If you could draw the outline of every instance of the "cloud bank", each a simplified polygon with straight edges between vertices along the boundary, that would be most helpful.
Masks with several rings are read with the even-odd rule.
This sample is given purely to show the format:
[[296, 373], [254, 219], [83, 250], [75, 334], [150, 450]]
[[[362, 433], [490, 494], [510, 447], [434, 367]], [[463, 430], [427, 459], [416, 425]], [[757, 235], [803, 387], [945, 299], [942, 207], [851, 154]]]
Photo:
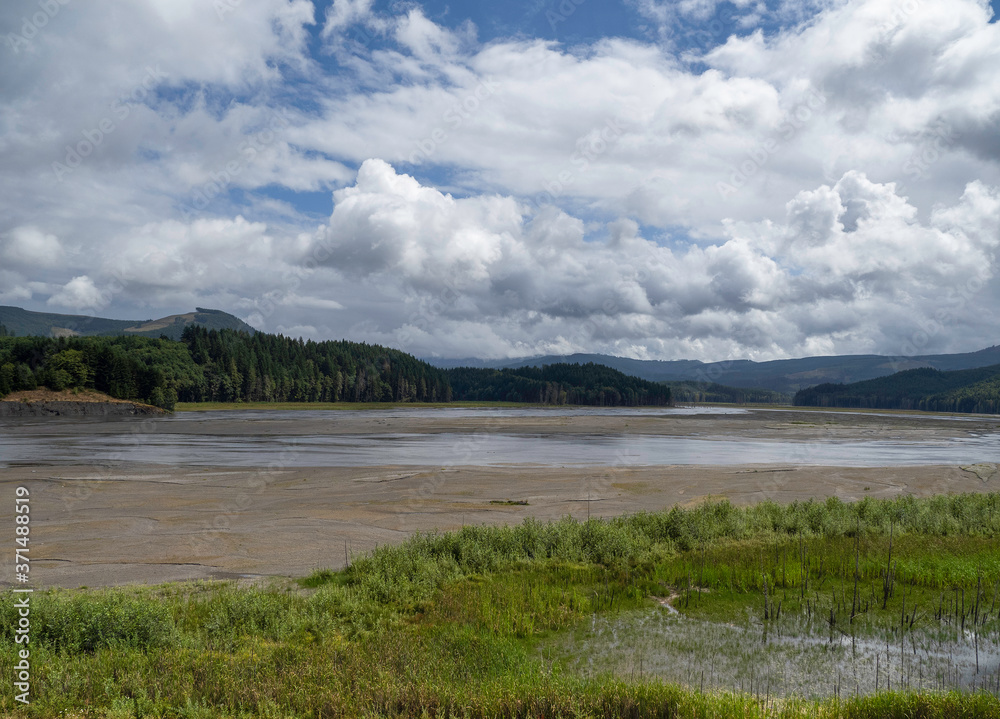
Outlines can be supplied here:
[[[190, 310], [195, 305], [225, 308], [268, 331], [382, 342], [425, 356], [506, 356], [583, 351], [651, 358], [764, 359], [825, 353], [967, 351], [996, 343], [1000, 333], [997, 247], [1000, 242], [1000, 33], [985, 2], [851, 0], [802, 5], [794, 16], [783, 3], [622, 3], [636, 31], [579, 44], [526, 35], [481, 37], [483, 30], [433, 4], [389, 6], [367, 0], [250, 0], [208, 3], [61, 3], [41, 26], [31, 20], [40, 5], [11, 2], [0, 11], [7, 71], [0, 82], [0, 204], [0, 302], [53, 311], [98, 311], [126, 318]], [[706, 46], [682, 47], [677, 39], [694, 28], [716, 38]], [[722, 11], [730, 14], [732, 35], [713, 34]]]

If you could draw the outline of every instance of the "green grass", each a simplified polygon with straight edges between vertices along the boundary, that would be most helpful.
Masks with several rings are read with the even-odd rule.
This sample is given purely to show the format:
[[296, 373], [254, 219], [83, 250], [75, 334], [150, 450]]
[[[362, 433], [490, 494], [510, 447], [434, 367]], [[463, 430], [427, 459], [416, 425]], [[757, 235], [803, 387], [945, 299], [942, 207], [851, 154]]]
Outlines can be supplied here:
[[[359, 558], [345, 571], [320, 570], [300, 580], [244, 589], [225, 582], [114, 589], [39, 592], [32, 596], [32, 705], [18, 709], [9, 690], [0, 694], [0, 711], [20, 716], [155, 717], [672, 717], [909, 717], [1000, 716], [1000, 700], [988, 692], [913, 692], [815, 700], [742, 692], [738, 686], [706, 692], [646, 676], [583, 675], [546, 647], [588, 624], [656, 610], [651, 597], [674, 595], [674, 604], [693, 621], [729, 621], [749, 615], [779, 631], [807, 626], [810, 611], [821, 628], [832, 606], [842, 630], [881, 636], [909, 615], [901, 604], [922, 606], [916, 626], [950, 633], [961, 619], [995, 643], [1000, 620], [994, 588], [999, 586], [1000, 493], [846, 504], [837, 500], [739, 508], [724, 502], [605, 520], [542, 522], [531, 519], [512, 527], [466, 527], [457, 532], [422, 534]], [[0, 672], [13, 676], [15, 608], [10, 600], [0, 606]], [[849, 621], [855, 575], [867, 606]], [[881, 590], [889, 566], [893, 593], [881, 609]], [[764, 618], [765, 605], [781, 601], [781, 616]], [[954, 598], [964, 589], [964, 609]]]

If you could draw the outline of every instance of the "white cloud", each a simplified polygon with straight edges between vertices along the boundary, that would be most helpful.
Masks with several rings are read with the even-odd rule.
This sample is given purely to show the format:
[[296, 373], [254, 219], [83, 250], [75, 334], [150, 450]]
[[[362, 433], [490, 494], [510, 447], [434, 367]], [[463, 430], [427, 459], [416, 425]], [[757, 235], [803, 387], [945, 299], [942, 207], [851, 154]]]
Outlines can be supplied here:
[[367, 20], [372, 16], [371, 10], [374, 0], [335, 0], [327, 9], [322, 34], [325, 39], [339, 32], [353, 24]]
[[30, 287], [26, 284], [23, 276], [15, 272], [0, 268], [0, 303], [7, 304], [18, 303], [31, 300], [33, 293]]
[[[445, 52], [373, 53], [365, 63], [370, 74], [381, 79], [378, 91], [328, 99], [321, 117], [296, 129], [296, 141], [357, 163], [375, 155], [397, 165], [460, 167], [453, 180], [463, 191], [490, 189], [521, 196], [551, 193], [563, 207], [588, 206], [609, 216], [628, 214], [651, 226], [686, 226], [701, 234], [718, 235], [722, 218], [750, 220], [779, 215], [787, 198], [821, 178], [833, 182], [847, 171], [860, 170], [879, 182], [907, 181], [906, 193], [924, 213], [943, 196], [957, 197], [970, 178], [998, 184], [996, 118], [1000, 116], [1000, 85], [995, 72], [1000, 36], [974, 1], [952, 11], [951, 4], [927, 3], [927, 14], [903, 18], [900, 31], [888, 30], [898, 9], [894, 4], [875, 0], [840, 4], [772, 37], [757, 33], [731, 40], [698, 59], [710, 68], [697, 74], [656, 46], [621, 39], [600, 41], [581, 53], [540, 41], [497, 42], [465, 52], [456, 37]], [[595, 135], [611, 121], [621, 128], [607, 142], [595, 143]], [[738, 177], [740, 191], [720, 194], [719, 185]], [[480, 99], [474, 94], [485, 80], [497, 89]], [[756, 161], [762, 147], [768, 147], [763, 164]], [[439, 27], [431, 36], [447, 36]]]
[[336, 311], [344, 309], [344, 305], [334, 300], [317, 297], [304, 296], [294, 293], [290, 293], [282, 299], [283, 304], [293, 307], [297, 307], [330, 311]]
[[48, 298], [47, 304], [54, 306], [66, 307], [79, 311], [87, 309], [92, 310], [100, 310], [107, 306], [110, 299], [106, 293], [100, 290], [89, 276], [81, 275], [74, 278], [67, 283], [57, 292]]
[[10, 230], [0, 241], [0, 255], [6, 263], [17, 265], [30, 269], [47, 268], [64, 264], [63, 248], [59, 240], [55, 235], [46, 233], [34, 226], [28, 225], [23, 225]]
[[[317, 237], [314, 252], [345, 277], [366, 278], [370, 286], [400, 300], [381, 322], [358, 327], [372, 339], [402, 342], [427, 355], [467, 342], [468, 351], [512, 355], [530, 348], [532, 354], [556, 346], [573, 351], [601, 350], [653, 356], [730, 355], [748, 351], [762, 358], [806, 353], [822, 348], [844, 352], [879, 351], [898, 354], [905, 338], [952, 301], [948, 320], [953, 328], [981, 329], [985, 320], [968, 299], [958, 307], [946, 289], [963, 287], [973, 275], [982, 283], [994, 282], [1000, 223], [1000, 191], [972, 182], [957, 205], [938, 208], [927, 223], [890, 185], [873, 183], [860, 173], [848, 173], [834, 185], [801, 192], [788, 203], [785, 221], [730, 225], [730, 239], [702, 247], [694, 244], [672, 250], [640, 236], [634, 221], [612, 222], [604, 240], [587, 239], [582, 221], [549, 207], [533, 212], [510, 197], [482, 195], [456, 199], [398, 173], [382, 160], [364, 162], [355, 185], [335, 193], [336, 205], [325, 235]], [[987, 320], [993, 332], [1000, 328], [997, 320]]]

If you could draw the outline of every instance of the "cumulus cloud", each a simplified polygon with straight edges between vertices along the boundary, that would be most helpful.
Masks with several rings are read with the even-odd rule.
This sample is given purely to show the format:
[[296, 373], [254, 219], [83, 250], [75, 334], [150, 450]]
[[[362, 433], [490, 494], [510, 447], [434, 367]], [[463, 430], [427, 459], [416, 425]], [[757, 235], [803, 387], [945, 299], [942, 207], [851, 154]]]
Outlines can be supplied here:
[[78, 311], [87, 309], [94, 310], [100, 310], [107, 306], [109, 299], [106, 293], [100, 290], [89, 276], [81, 275], [72, 279], [68, 282], [48, 299], [47, 305], [65, 307]]
[[[838, 4], [772, 36], [757, 32], [733, 37], [703, 55], [684, 56], [709, 68], [697, 73], [658, 46], [622, 39], [599, 41], [582, 53], [531, 40], [498, 42], [469, 51], [421, 16], [420, 24], [446, 53], [409, 43], [410, 54], [374, 53], [361, 63], [379, 82], [379, 91], [326, 101], [323, 116], [297, 129], [297, 140], [359, 163], [372, 156], [419, 170], [428, 165], [464, 168], [455, 179], [467, 192], [489, 188], [520, 196], [549, 195], [568, 206], [585, 205], [612, 216], [626, 213], [651, 226], [681, 225], [717, 235], [722, 218], [749, 220], [781, 212], [788, 197], [822, 179], [832, 182], [849, 170], [862, 170], [880, 182], [905, 181], [918, 207], [928, 207], [945, 192], [957, 197], [969, 178], [1000, 182], [992, 152], [1000, 145], [994, 120], [1000, 106], [1000, 87], [993, 71], [1000, 37], [978, 3], [969, 2], [952, 12], [950, 3], [923, 3], [911, 14], [900, 15], [895, 4], [873, 0]], [[597, 144], [594, 138], [611, 120], [617, 131]], [[720, 183], [738, 187], [738, 192], [720, 192]], [[494, 90], [476, 97], [484, 81]]]
[[[479, 30], [432, 3], [377, 6], [369, 0], [335, 0], [318, 20], [307, 0], [245, 0], [237, 4], [143, 0], [124, 7], [102, 1], [65, 5], [39, 33], [9, 49], [0, 90], [0, 299], [41, 309], [99, 307], [126, 317], [188, 310], [195, 304], [230, 309], [264, 328], [383, 342], [424, 354], [508, 356], [540, 352], [605, 351], [640, 357], [767, 358], [833, 351], [971, 350], [996, 342], [998, 206], [1000, 179], [1000, 29], [979, 0], [848, 0], [790, 3], [634, 0], [635, 33], [573, 46], [526, 36], [477, 39]], [[0, 8], [2, 27], [19, 28], [25, 12], [15, 3]], [[706, 43], [675, 43], [694, 30], [712, 35]]]
[[503, 355], [555, 345], [572, 351], [601, 350], [676, 356], [709, 349], [727, 356], [742, 351], [773, 357], [815, 350], [900, 352], [904, 338], [951, 301], [950, 323], [978, 329], [983, 318], [969, 301], [955, 307], [954, 300], [972, 277], [982, 286], [993, 281], [1000, 233], [1000, 191], [972, 182], [956, 205], [938, 208], [926, 222], [892, 185], [871, 182], [862, 172], [846, 173], [836, 184], [800, 192], [788, 202], [784, 221], [729, 225], [729, 238], [706, 246], [690, 243], [676, 250], [641, 236], [633, 220], [611, 222], [601, 239], [586, 236], [584, 222], [552, 207], [536, 209], [505, 196], [485, 195], [457, 198], [423, 185], [378, 159], [363, 163], [355, 185], [337, 192], [330, 224], [310, 250], [346, 277], [365, 278], [372, 286], [404, 298], [397, 314], [368, 330], [384, 339], [403, 338], [428, 355], [455, 343], [456, 336], [488, 336], [495, 353]]

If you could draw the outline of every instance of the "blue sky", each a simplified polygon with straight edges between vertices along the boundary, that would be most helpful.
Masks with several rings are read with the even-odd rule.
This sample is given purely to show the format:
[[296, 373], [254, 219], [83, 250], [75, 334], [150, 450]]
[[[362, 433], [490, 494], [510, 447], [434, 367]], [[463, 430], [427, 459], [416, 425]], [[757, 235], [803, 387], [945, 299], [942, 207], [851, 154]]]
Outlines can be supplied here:
[[373, 341], [424, 355], [502, 357], [585, 351], [646, 358], [715, 360], [867, 352], [895, 355], [972, 350], [997, 343], [1000, 327], [997, 251], [1000, 241], [1000, 36], [993, 6], [979, 0], [654, 0], [482, 3], [273, 0], [97, 0], [43, 8], [34, 0], [16, 0], [0, 8], [3, 62], [0, 92], [0, 303], [48, 311], [142, 318], [209, 306], [231, 311], [264, 330], [308, 337]]

